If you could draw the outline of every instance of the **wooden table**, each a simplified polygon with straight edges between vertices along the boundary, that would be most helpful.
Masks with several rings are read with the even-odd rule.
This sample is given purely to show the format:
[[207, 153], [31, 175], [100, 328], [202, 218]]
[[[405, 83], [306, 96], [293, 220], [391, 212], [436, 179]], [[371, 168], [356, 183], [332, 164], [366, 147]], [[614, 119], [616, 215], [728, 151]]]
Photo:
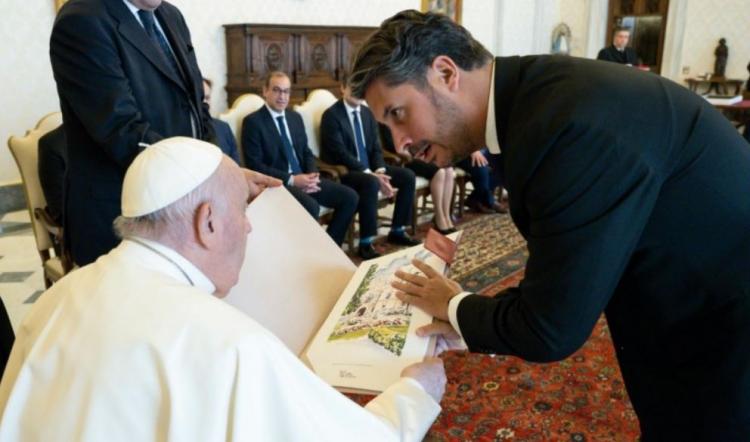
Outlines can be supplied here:
[[723, 77], [712, 77], [710, 78], [687, 78], [686, 80], [690, 89], [691, 90], [697, 93], [700, 85], [708, 84], [708, 88], [705, 93], [709, 93], [715, 89], [718, 94], [728, 95], [727, 86], [734, 86], [735, 90], [734, 95], [739, 95], [741, 92], [741, 88], [744, 82], [742, 79], [730, 79]]
[[747, 99], [731, 105], [714, 105], [719, 110], [731, 121], [739, 128], [745, 126], [747, 131], [750, 124], [750, 99]]

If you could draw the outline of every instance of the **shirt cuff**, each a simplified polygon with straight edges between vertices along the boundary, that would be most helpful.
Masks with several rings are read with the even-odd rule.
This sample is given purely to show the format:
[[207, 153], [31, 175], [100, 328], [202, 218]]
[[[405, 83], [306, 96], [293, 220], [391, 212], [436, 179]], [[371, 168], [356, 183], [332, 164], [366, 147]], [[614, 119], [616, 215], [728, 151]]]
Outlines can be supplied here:
[[372, 170], [368, 168], [366, 168], [362, 171], [365, 173], [371, 174], [372, 172]]
[[386, 172], [386, 168], [385, 167], [381, 167], [379, 168], [374, 172], [379, 173], [384, 173]]
[[290, 176], [288, 179], [286, 184], [291, 187], [293, 186], [294, 181], [294, 177], [295, 176], [291, 175]]
[[457, 310], [460, 302], [467, 296], [473, 294], [469, 292], [462, 292], [455, 296], [449, 301], [448, 310], [448, 315], [449, 321], [451, 325], [454, 329], [461, 337], [463, 340], [463, 336], [460, 330], [458, 321], [457, 316]]

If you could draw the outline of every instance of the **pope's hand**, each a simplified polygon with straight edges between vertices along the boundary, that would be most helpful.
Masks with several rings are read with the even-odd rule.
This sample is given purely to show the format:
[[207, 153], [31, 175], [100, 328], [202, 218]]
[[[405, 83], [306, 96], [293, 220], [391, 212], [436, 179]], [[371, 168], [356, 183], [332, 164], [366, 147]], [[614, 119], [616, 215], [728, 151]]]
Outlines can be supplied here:
[[441, 359], [434, 357], [427, 358], [422, 362], [410, 365], [403, 369], [401, 373], [401, 377], [408, 377], [413, 379], [420, 383], [427, 393], [439, 404], [445, 392], [445, 385], [447, 380], [443, 363]]
[[249, 194], [248, 203], [254, 199], [267, 187], [277, 187], [282, 184], [281, 180], [260, 173], [252, 170], [243, 168], [242, 170], [249, 186]]
[[444, 276], [422, 261], [414, 259], [411, 263], [425, 275], [425, 276], [412, 274], [399, 270], [395, 274], [398, 280], [392, 282], [392, 286], [397, 289], [396, 296], [402, 301], [413, 305], [433, 316], [444, 321], [448, 321], [448, 306], [450, 299], [462, 292], [461, 286], [456, 282]]
[[467, 347], [460, 335], [449, 322], [436, 320], [432, 323], [421, 327], [416, 330], [416, 334], [421, 337], [436, 337], [435, 349], [433, 355], [438, 356], [446, 351], [461, 350], [466, 350]]

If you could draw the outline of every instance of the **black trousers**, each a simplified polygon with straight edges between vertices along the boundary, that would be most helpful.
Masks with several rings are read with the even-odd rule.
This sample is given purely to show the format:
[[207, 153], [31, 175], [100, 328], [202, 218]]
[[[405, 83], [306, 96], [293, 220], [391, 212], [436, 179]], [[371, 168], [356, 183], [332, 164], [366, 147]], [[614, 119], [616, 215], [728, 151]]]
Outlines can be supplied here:
[[[360, 237], [365, 238], [377, 235], [377, 218], [379, 182], [376, 177], [368, 173], [351, 171], [341, 178], [342, 183], [354, 189], [359, 196], [359, 207]], [[415, 196], [415, 175], [413, 171], [402, 167], [392, 166], [386, 166], [386, 174], [391, 177], [391, 185], [397, 189], [395, 205], [392, 223], [394, 227], [408, 226], [411, 222], [413, 203]]]
[[333, 209], [332, 219], [327, 228], [327, 232], [332, 239], [339, 245], [343, 243], [347, 230], [353, 218], [357, 208], [359, 198], [356, 192], [346, 186], [322, 178], [320, 181], [320, 191], [313, 193], [305, 193], [303, 190], [293, 186], [286, 186], [290, 192], [305, 209], [317, 220], [319, 216], [320, 208], [320, 204]]

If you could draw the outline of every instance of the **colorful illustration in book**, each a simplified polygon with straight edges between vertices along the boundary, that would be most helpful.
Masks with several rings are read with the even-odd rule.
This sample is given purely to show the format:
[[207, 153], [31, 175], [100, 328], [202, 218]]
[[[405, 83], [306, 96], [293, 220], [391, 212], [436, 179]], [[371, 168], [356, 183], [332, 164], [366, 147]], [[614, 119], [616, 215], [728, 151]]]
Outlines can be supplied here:
[[[395, 289], [391, 287], [395, 271], [399, 269], [411, 273], [420, 272], [410, 263], [412, 256], [401, 256], [385, 264], [370, 264], [364, 277], [344, 309], [327, 341], [368, 339], [399, 357], [405, 345], [412, 313], [412, 306], [401, 301], [395, 296]], [[413, 257], [423, 261], [432, 254], [428, 251], [422, 250]]]

